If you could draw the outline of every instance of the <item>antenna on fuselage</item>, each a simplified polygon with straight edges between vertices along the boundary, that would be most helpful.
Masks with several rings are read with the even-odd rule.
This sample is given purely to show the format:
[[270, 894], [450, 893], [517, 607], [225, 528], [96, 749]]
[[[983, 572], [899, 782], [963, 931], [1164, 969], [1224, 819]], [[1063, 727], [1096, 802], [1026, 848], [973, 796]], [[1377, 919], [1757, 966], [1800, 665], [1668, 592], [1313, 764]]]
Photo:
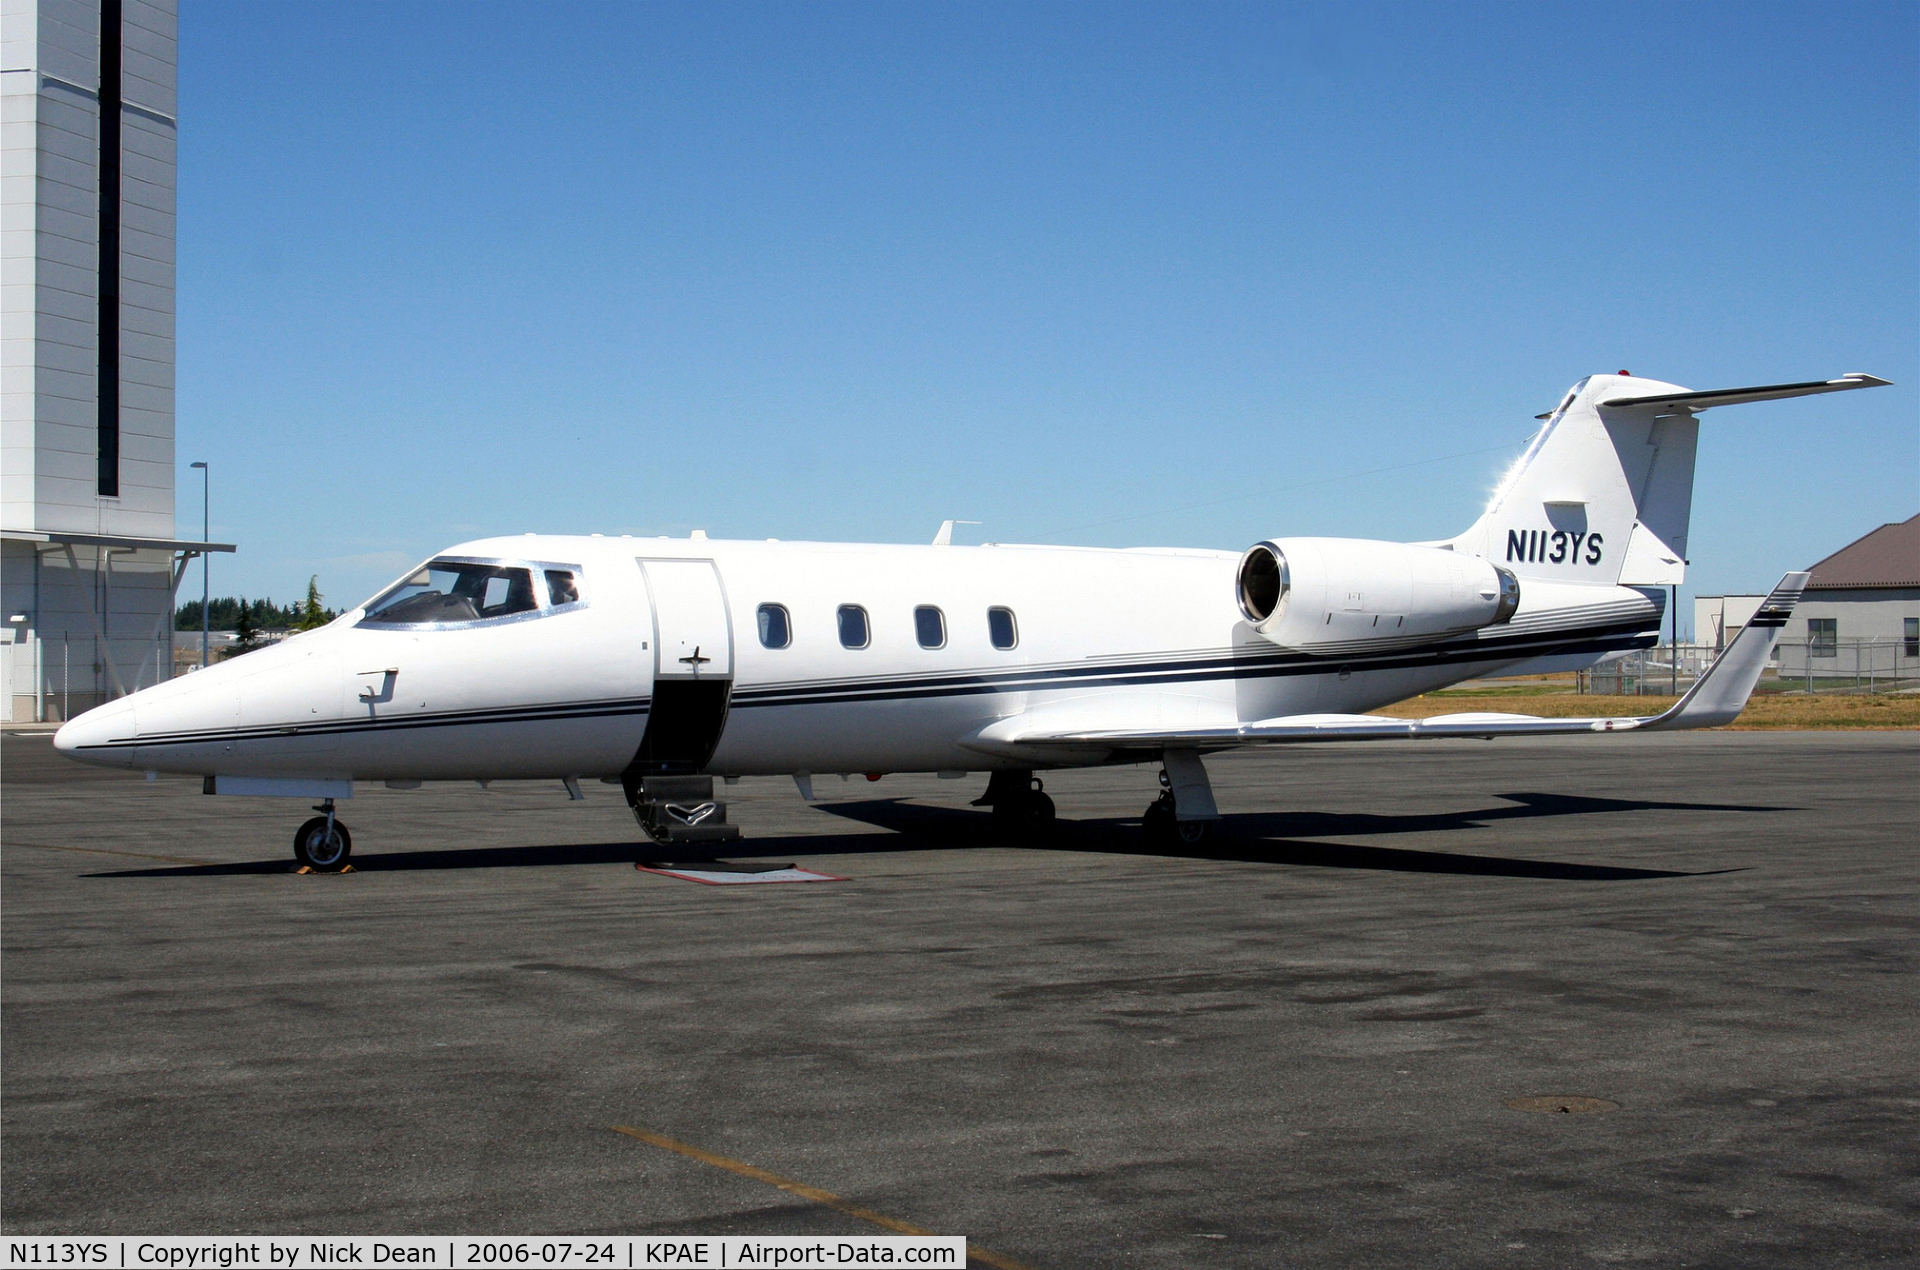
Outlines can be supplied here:
[[959, 520], [949, 519], [943, 521], [932, 542], [933, 546], [952, 546], [952, 535], [955, 525], [978, 525], [983, 522], [972, 520]]

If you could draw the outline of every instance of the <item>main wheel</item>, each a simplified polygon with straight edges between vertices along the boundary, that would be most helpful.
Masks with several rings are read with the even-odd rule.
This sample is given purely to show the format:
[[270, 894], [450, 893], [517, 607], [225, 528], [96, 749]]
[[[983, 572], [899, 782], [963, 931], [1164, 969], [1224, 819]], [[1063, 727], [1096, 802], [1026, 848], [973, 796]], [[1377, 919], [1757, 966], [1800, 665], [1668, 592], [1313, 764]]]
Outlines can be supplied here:
[[1177, 818], [1175, 804], [1170, 793], [1163, 793], [1144, 813], [1142, 819], [1142, 831], [1148, 842], [1156, 847], [1167, 848], [1199, 845], [1212, 837], [1213, 821], [1182, 821]]
[[1170, 794], [1163, 794], [1151, 804], [1142, 815], [1142, 827], [1143, 835], [1149, 844], [1160, 847], [1171, 847], [1177, 840], [1177, 835], [1174, 803]]
[[1041, 837], [1051, 830], [1056, 820], [1056, 808], [1051, 798], [1038, 790], [1031, 790], [1021, 799], [999, 802], [994, 805], [992, 813], [994, 828], [1003, 836], [1020, 839]]
[[1192, 846], [1201, 844], [1212, 838], [1215, 821], [1175, 821], [1175, 831], [1181, 845]]
[[318, 872], [338, 871], [345, 866], [351, 851], [351, 838], [346, 826], [337, 819], [333, 820], [331, 833], [329, 833], [329, 817], [323, 815], [314, 817], [303, 824], [294, 836], [294, 856], [301, 864]]

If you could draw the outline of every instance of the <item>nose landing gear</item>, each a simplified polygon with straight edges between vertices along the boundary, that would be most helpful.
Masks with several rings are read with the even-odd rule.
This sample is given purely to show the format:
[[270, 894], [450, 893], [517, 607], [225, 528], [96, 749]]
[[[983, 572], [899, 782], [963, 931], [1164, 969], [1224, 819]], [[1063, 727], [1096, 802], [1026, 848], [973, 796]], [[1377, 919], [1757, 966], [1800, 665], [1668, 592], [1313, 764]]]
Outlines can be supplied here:
[[336, 819], [333, 799], [327, 798], [313, 809], [325, 814], [308, 819], [297, 831], [294, 840], [294, 856], [301, 865], [315, 872], [338, 872], [346, 869], [351, 850], [351, 837], [345, 825]]

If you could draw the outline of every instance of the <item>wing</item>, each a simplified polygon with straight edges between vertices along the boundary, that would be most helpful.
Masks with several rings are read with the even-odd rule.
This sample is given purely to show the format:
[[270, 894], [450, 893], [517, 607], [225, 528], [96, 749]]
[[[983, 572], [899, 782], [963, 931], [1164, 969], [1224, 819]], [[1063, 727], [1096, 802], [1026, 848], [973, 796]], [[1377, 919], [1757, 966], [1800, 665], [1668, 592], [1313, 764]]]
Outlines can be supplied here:
[[1030, 730], [995, 728], [992, 739], [997, 745], [1025, 749], [1072, 748], [1146, 749], [1172, 747], [1211, 750], [1275, 744], [1450, 737], [1490, 738], [1494, 736], [1675, 730], [1722, 726], [1739, 716], [1764, 668], [1776, 639], [1810, 579], [1809, 573], [1788, 573], [1703, 677], [1672, 707], [1659, 715], [1635, 717], [1547, 718], [1520, 714], [1470, 713], [1411, 720], [1374, 715], [1299, 715], [1211, 727], [1056, 731], [1037, 724]]

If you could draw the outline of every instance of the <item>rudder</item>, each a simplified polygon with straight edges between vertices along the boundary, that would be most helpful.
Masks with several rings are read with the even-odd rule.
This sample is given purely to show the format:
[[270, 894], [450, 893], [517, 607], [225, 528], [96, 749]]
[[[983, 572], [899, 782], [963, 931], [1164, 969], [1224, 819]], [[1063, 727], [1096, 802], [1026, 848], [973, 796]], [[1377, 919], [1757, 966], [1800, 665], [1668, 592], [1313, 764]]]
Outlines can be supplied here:
[[1683, 581], [1699, 422], [1687, 407], [1667, 402], [1639, 405], [1602, 405], [1620, 399], [1685, 393], [1679, 386], [1623, 375], [1594, 375], [1574, 385], [1503, 480], [1475, 525], [1452, 542], [1455, 550], [1478, 555], [1526, 577], [1633, 586], [1669, 586]]

